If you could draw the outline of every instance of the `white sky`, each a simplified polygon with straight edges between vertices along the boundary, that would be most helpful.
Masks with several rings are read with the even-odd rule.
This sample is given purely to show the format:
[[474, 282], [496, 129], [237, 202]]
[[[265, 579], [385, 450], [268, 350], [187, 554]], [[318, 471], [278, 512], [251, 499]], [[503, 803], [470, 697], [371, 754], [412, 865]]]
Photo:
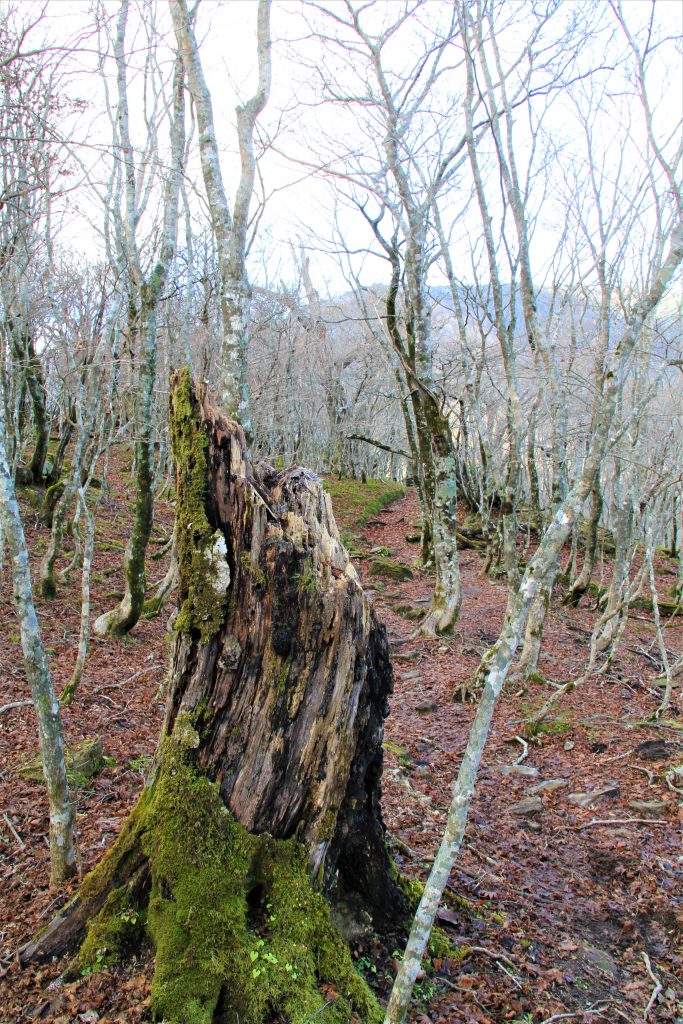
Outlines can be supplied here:
[[[336, 110], [297, 107], [297, 101], [311, 97], [306, 83], [316, 73], [301, 66], [301, 60], [315, 66], [323, 57], [321, 45], [307, 38], [300, 0], [274, 0], [272, 18], [273, 52], [273, 85], [271, 101], [262, 119], [263, 129], [271, 134], [279, 120], [286, 126], [275, 143], [279, 152], [309, 158], [309, 142], [316, 146], [327, 135], [327, 145], [340, 152], [349, 146], [354, 130], [352, 120]], [[197, 28], [205, 72], [211, 89], [217, 133], [223, 156], [224, 175], [229, 191], [233, 191], [238, 172], [234, 110], [236, 102], [250, 93], [255, 81], [255, 38], [256, 0], [202, 0]], [[269, 198], [258, 246], [266, 248], [267, 275], [275, 285], [280, 274], [291, 278], [291, 247], [301, 239], [307, 247], [326, 246], [332, 235], [333, 204], [329, 185], [271, 150], [261, 164]], [[81, 36], [76, 53], [64, 63], [70, 70], [69, 93], [89, 100], [89, 106], [71, 131], [73, 140], [90, 144], [82, 159], [98, 177], [95, 156], [100, 147], [107, 150], [111, 132], [103, 112], [103, 92], [92, 41], [83, 37], [91, 21], [90, 0], [48, 0], [45, 21], [35, 34], [58, 40]], [[657, 11], [660, 26], [679, 38], [678, 59], [664, 61], [652, 78], [656, 118], [673, 126], [683, 115], [683, 84], [680, 39], [683, 32], [683, 4], [678, 0], [658, 0]], [[101, 223], [101, 203], [84, 192], [72, 197], [63, 235], [65, 242], [90, 257], [96, 250], [97, 231]], [[318, 253], [311, 258], [315, 285], [323, 292], [344, 290], [344, 279], [334, 261]], [[360, 215], [340, 206], [339, 217], [347, 244], [353, 249], [363, 249], [369, 237]], [[543, 263], [544, 250], [551, 250], [557, 227], [557, 205], [546, 200], [538, 240], [538, 258]], [[567, 104], [560, 101], [551, 115], [556, 130], [560, 124], [563, 143], [571, 148], [581, 136]], [[630, 98], [625, 104], [613, 104], [597, 135], [604, 142], [627, 114], [640, 115]], [[460, 252], [480, 236], [477, 215], [462, 217], [458, 227]], [[131, 75], [131, 107], [138, 139], [143, 139], [141, 82]], [[386, 281], [386, 263], [366, 257], [362, 274], [367, 284]], [[625, 14], [635, 22], [648, 16], [650, 0], [625, 0]], [[408, 33], [396, 43], [394, 55], [399, 64], [414, 58]], [[164, 0], [156, 0], [155, 9], [161, 29], [168, 31], [170, 21]], [[399, 7], [397, 0], [381, 0], [377, 7], [378, 15], [391, 17]], [[252, 271], [255, 281], [263, 276], [263, 263], [255, 250]], [[104, 9], [115, 20], [119, 9], [118, 0], [108, 0]], [[188, 170], [197, 187], [202, 188], [196, 159]], [[430, 0], [428, 14], [451, 6]], [[565, 0], [565, 14], [576, 8], [575, 0]], [[467, 200], [466, 194], [454, 200], [453, 211]], [[159, 49], [169, 67], [172, 53]], [[19, 10], [28, 11], [33, 4], [23, 0]], [[607, 151], [607, 179], [612, 155]], [[572, 162], [580, 174], [580, 157]], [[611, 54], [598, 54], [609, 62]], [[444, 93], [436, 101], [444, 104]]]

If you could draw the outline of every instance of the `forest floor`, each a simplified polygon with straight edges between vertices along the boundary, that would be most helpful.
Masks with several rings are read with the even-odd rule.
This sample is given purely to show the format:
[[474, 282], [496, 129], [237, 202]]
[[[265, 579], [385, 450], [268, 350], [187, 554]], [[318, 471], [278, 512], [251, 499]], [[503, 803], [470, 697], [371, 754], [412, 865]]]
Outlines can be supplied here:
[[[494, 1024], [570, 1020], [595, 1024], [683, 1021], [683, 979], [680, 963], [683, 910], [682, 801], [665, 783], [666, 770], [683, 762], [683, 697], [678, 686], [666, 720], [650, 721], [660, 699], [652, 615], [634, 610], [619, 652], [609, 672], [566, 695], [556, 714], [521, 760], [520, 722], [551, 693], [551, 683], [507, 687], [499, 703], [471, 809], [465, 842], [438, 920], [451, 945], [419, 982], [411, 1018], [417, 1024]], [[456, 636], [438, 643], [410, 638], [416, 623], [406, 616], [428, 604], [433, 579], [413, 567], [412, 578], [401, 582], [369, 575], [372, 560], [385, 553], [409, 566], [418, 549], [406, 541], [418, 518], [415, 497], [410, 492], [369, 521], [355, 539], [357, 566], [392, 640], [395, 688], [385, 734], [384, 817], [399, 868], [410, 877], [423, 878], [439, 841], [475, 705], [452, 702], [453, 688], [472, 678], [482, 654], [497, 637], [505, 605], [505, 582], [482, 577], [479, 553], [463, 550], [464, 602]], [[46, 923], [76, 885], [56, 894], [48, 888], [47, 809], [43, 786], [21, 770], [36, 753], [36, 723], [28, 699], [7, 565], [0, 583], [0, 1024], [34, 1021], [135, 1024], [145, 1019], [153, 961], [150, 954], [66, 985], [58, 981], [64, 962], [20, 970], [16, 949]], [[93, 780], [77, 779], [78, 841], [82, 872], [88, 870], [112, 842], [140, 789], [159, 736], [168, 654], [165, 613], [139, 625], [127, 642], [93, 639], [85, 674], [73, 706], [62, 711], [68, 745], [99, 735], [110, 761]], [[121, 584], [120, 563], [132, 512], [125, 480], [119, 476], [101, 505], [93, 579], [93, 616], [110, 607]], [[566, 609], [554, 600], [540, 668], [552, 683], [579, 676], [586, 661], [594, 612], [586, 598], [579, 609]], [[52, 602], [36, 600], [57, 692], [69, 681], [78, 643], [80, 580], [76, 572]], [[392, 982], [395, 952], [376, 943], [357, 952], [359, 966], [383, 997]], [[35, 572], [49, 535], [26, 504], [26, 528]], [[172, 507], [159, 501], [155, 541], [160, 544], [172, 528]], [[667, 647], [679, 655], [683, 647], [683, 620], [679, 617], [666, 626]], [[662, 557], [657, 567], [663, 591], [674, 583], [676, 564]], [[151, 562], [151, 583], [164, 575], [165, 563]]]

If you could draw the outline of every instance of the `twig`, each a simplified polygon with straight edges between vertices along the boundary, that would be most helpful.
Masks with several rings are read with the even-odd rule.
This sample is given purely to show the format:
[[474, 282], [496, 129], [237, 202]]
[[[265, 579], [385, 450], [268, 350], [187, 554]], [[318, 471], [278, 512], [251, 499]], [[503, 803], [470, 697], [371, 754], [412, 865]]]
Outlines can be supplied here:
[[94, 692], [99, 692], [103, 690], [115, 688], [120, 688], [133, 681], [140, 676], [148, 672], [161, 667], [159, 663], [154, 664], [146, 667], [138, 671], [126, 679], [118, 683], [106, 684], [96, 688]]
[[504, 965], [497, 957], [493, 957], [496, 964], [511, 980], [516, 987], [521, 991], [522, 989], [522, 985], [518, 978], [510, 971]]
[[626, 647], [626, 649], [643, 657], [650, 662], [655, 665], [656, 668], [661, 669], [661, 660], [642, 648], [643, 647]]
[[557, 830], [579, 830], [593, 826], [612, 825], [642, 824], [653, 825], [669, 825], [669, 821], [658, 819], [650, 819], [631, 818], [627, 819], [608, 819], [592, 820], [583, 824], [573, 825], [559, 826]]
[[9, 816], [6, 812], [3, 812], [3, 816], [10, 830], [20, 846], [24, 850], [26, 849], [26, 845], [16, 830]]
[[645, 964], [648, 973], [655, 986], [653, 990], [648, 1003], [643, 1013], [643, 1020], [646, 1021], [649, 1013], [656, 1001], [663, 988], [662, 984], [652, 971], [651, 963], [647, 953], [644, 950], [641, 954]]
[[516, 968], [519, 966], [503, 953], [487, 949], [486, 947], [478, 946], [471, 946], [470, 949], [474, 952], [481, 953], [497, 961], [501, 961], [508, 964], [512, 968]]
[[0, 714], [1, 714], [9, 710], [21, 707], [28, 706], [33, 704], [33, 700], [24, 700], [22, 701], [17, 701], [9, 703], [0, 707]]
[[605, 1009], [610, 1005], [607, 1003], [599, 1006], [597, 1005], [585, 1010], [555, 1014], [541, 1022], [541, 1024], [552, 1024], [557, 1021], [596, 1014], [597, 1013], [603, 1013]]
[[514, 738], [518, 742], [523, 745], [523, 750], [521, 754], [514, 763], [515, 767], [519, 765], [524, 761], [528, 754], [528, 744], [526, 740], [517, 734]]
[[481, 946], [468, 946], [467, 948], [472, 952], [479, 953], [489, 957], [509, 976], [518, 989], [522, 990], [522, 986], [518, 978], [507, 969], [503, 964], [507, 964], [514, 969], [518, 966], [515, 963], [502, 953], [493, 951]]
[[599, 762], [601, 765], [610, 763], [617, 760], [621, 759], [633, 753], [632, 748], [627, 751], [621, 753], [610, 758], [604, 759]]
[[629, 767], [633, 769], [641, 772], [647, 775], [649, 784], [649, 786], [653, 786], [655, 784], [655, 780], [654, 773], [650, 769], [633, 764], [629, 763]]

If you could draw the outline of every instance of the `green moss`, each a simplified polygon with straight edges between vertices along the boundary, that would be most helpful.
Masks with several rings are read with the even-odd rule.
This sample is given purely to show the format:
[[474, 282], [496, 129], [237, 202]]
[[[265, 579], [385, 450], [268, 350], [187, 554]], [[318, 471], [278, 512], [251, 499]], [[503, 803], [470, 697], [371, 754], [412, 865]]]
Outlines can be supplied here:
[[286, 685], [287, 678], [291, 664], [291, 656], [288, 656], [282, 660], [277, 673], [276, 692], [279, 694], [284, 692]]
[[150, 620], [156, 617], [161, 610], [165, 602], [166, 595], [157, 594], [153, 598], [145, 599], [140, 617], [143, 620]]
[[243, 571], [253, 578], [257, 586], [265, 587], [266, 582], [266, 578], [264, 570], [258, 565], [254, 563], [254, 559], [250, 552], [244, 551], [241, 556], [240, 561]]
[[553, 718], [546, 718], [536, 722], [535, 718], [541, 707], [529, 704], [521, 706], [526, 719], [524, 730], [524, 734], [527, 740], [539, 735], [556, 736], [571, 732], [574, 726], [574, 714], [570, 711], [563, 711]]
[[126, 885], [112, 891], [100, 912], [88, 925], [87, 935], [81, 946], [75, 965], [71, 965], [71, 973], [75, 969], [78, 975], [104, 969], [113, 963], [125, 958], [129, 952], [138, 947], [144, 935], [145, 915], [138, 907], [130, 906], [130, 894]]
[[119, 542], [111, 540], [97, 542], [97, 547], [101, 552], [121, 551], [125, 551], [125, 545]]
[[[438, 926], [434, 926], [431, 933], [428, 946], [428, 957], [442, 959], [461, 959], [467, 956], [471, 950], [467, 947], [457, 946], [453, 944], [445, 931]], [[405, 898], [409, 908], [411, 918], [415, 915], [425, 887], [423, 882], [417, 879], [404, 876], [399, 874], [396, 880]], [[445, 896], [444, 901], [447, 905], [460, 907], [459, 897], [449, 892]], [[473, 916], [472, 909], [467, 900], [463, 900], [468, 916]], [[431, 965], [426, 963], [427, 970]]]
[[40, 510], [39, 518], [44, 525], [51, 526], [52, 522], [52, 518], [56, 507], [60, 500], [67, 486], [68, 478], [64, 476], [48, 487], [45, 493]]
[[408, 620], [416, 621], [422, 619], [426, 613], [426, 608], [419, 608], [408, 605], [402, 604], [396, 606], [394, 610]]
[[[168, 739], [163, 750], [163, 766], [152, 788], [142, 797], [113, 848], [84, 882], [79, 895], [86, 911], [92, 907], [92, 921], [76, 964], [79, 972], [104, 968], [139, 940], [144, 926], [154, 943], [156, 959], [151, 994], [153, 1016], [174, 1024], [211, 1024], [218, 1009], [222, 1019], [261, 1024], [277, 1011], [292, 1024], [303, 1024], [325, 1011], [325, 1021], [343, 1023], [356, 1014], [367, 1024], [380, 1024], [383, 1016], [374, 996], [354, 967], [347, 947], [333, 925], [326, 902], [310, 883], [305, 854], [295, 839], [280, 842], [267, 835], [253, 836], [241, 827], [223, 805], [218, 786], [193, 770], [181, 745]], [[115, 886], [125, 864], [140, 861], [143, 853], [148, 860], [152, 884], [147, 911], [131, 905], [131, 886]], [[99, 913], [95, 896], [104, 886], [113, 891]], [[333, 989], [339, 998], [330, 1005], [320, 986]]]
[[413, 580], [413, 572], [409, 567], [403, 564], [387, 558], [377, 558], [372, 561], [369, 568], [369, 574], [373, 576], [383, 576], [398, 581]]
[[[330, 841], [333, 837], [337, 819], [336, 813], [330, 808], [323, 817], [318, 832], [318, 837], [320, 841]], [[391, 862], [393, 865], [393, 860]]]
[[[85, 739], [80, 744], [65, 747], [65, 758], [68, 782], [73, 787], [81, 787], [85, 785], [100, 773], [107, 763], [102, 747], [102, 742], [98, 736], [91, 739]], [[44, 776], [41, 756], [37, 755], [26, 761], [16, 769], [19, 774], [32, 781], [39, 782], [44, 782]]]
[[407, 902], [409, 910], [411, 916], [414, 916], [424, 891], [425, 885], [418, 879], [414, 878], [410, 878], [398, 873], [397, 882]]
[[445, 931], [436, 925], [432, 930], [428, 946], [428, 952], [431, 958], [457, 960], [465, 958], [471, 951], [467, 946], [456, 946], [451, 940]]
[[204, 643], [218, 631], [225, 619], [227, 600], [225, 592], [216, 587], [216, 545], [225, 544], [222, 534], [213, 531], [207, 519], [205, 503], [208, 471], [207, 454], [208, 439], [200, 424], [197, 403], [193, 396], [189, 371], [185, 368], [180, 375], [172, 396], [170, 427], [176, 479], [176, 512], [180, 607], [175, 626], [178, 632], [198, 631]]
[[[669, 617], [674, 616], [683, 615], [683, 604], [674, 600], [672, 601], [659, 600], [657, 603], [660, 616], [664, 616]], [[636, 598], [631, 604], [630, 608], [652, 612], [653, 610], [653, 603], [651, 599], [645, 598]]]

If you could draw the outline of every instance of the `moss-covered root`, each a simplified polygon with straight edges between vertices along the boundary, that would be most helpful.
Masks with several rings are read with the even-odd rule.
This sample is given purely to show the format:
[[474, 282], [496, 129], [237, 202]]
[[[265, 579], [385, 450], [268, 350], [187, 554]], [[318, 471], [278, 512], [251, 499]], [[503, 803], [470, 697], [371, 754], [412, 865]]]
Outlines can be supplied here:
[[[379, 1024], [383, 1015], [372, 993], [354, 967], [347, 948], [332, 923], [324, 898], [313, 890], [308, 874], [305, 853], [295, 840], [277, 841], [266, 835], [255, 837], [242, 828], [224, 806], [217, 786], [188, 766], [178, 747], [167, 744], [164, 763], [137, 824], [152, 881], [148, 908], [131, 905], [127, 891], [115, 890], [90, 927], [77, 962], [82, 972], [109, 963], [127, 948], [145, 924], [156, 950], [156, 963], [151, 995], [154, 1017], [175, 1024], [212, 1024], [213, 1019], [258, 1024], [279, 1011], [293, 1024], [305, 1024], [326, 1006], [325, 1021], [348, 1021], [354, 1011], [367, 1024]], [[330, 1003], [330, 988], [339, 996]]]

